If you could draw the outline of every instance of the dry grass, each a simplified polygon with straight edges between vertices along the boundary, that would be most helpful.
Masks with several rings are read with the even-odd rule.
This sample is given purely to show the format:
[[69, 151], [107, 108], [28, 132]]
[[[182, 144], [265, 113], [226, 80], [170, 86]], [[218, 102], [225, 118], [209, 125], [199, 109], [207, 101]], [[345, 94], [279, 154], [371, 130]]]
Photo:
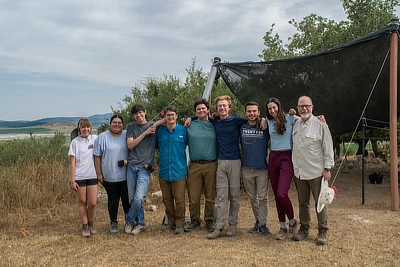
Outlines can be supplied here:
[[16, 209], [22, 210], [27, 209], [32, 209], [45, 206], [53, 206], [62, 200], [68, 192], [66, 187], [68, 179], [66, 176], [66, 169], [61, 162], [44, 158], [41, 158], [37, 160], [33, 159], [23, 160], [18, 160], [15, 164], [8, 167], [0, 169], [0, 196], [1, 198], [0, 209], [10, 211]]
[[[252, 234], [247, 231], [254, 223], [249, 201], [246, 195], [242, 194], [239, 218], [239, 232], [235, 237], [210, 240], [205, 239], [207, 232], [204, 228], [180, 235], [160, 232], [162, 218], [164, 213], [161, 200], [155, 197], [149, 197], [150, 202], [160, 207], [157, 211], [145, 213], [147, 226], [146, 231], [138, 236], [133, 236], [122, 233], [123, 217], [121, 208], [119, 213], [120, 233], [111, 236], [108, 231], [108, 220], [107, 205], [105, 201], [100, 201], [95, 221], [99, 234], [86, 239], [80, 237], [80, 226], [72, 194], [65, 196], [65, 201], [57, 202], [52, 206], [32, 209], [22, 208], [8, 214], [3, 214], [0, 219], [0, 266], [400, 266], [400, 260], [397, 256], [400, 233], [398, 226], [400, 222], [399, 213], [390, 210], [390, 184], [386, 179], [382, 185], [365, 184], [366, 204], [361, 206], [361, 185], [359, 172], [340, 173], [335, 184], [339, 191], [338, 198], [329, 206], [329, 243], [325, 246], [317, 246], [313, 241], [317, 233], [315, 213], [312, 213], [312, 221], [311, 238], [302, 242], [296, 242], [289, 240], [278, 241], [271, 237], [264, 237], [259, 234]], [[269, 228], [275, 234], [279, 227], [272, 193], [270, 192]], [[295, 189], [293, 185], [290, 193], [295, 209], [296, 218], [298, 213]], [[158, 189], [158, 182], [153, 178], [149, 191], [149, 196]], [[25, 227], [29, 234], [25, 238], [20, 231], [20, 227]]]

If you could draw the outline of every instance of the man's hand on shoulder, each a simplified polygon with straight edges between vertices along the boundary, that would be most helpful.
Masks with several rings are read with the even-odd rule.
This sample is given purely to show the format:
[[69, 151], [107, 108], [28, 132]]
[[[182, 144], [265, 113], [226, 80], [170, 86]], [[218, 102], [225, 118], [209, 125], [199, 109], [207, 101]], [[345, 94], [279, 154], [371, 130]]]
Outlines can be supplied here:
[[191, 123], [191, 118], [190, 117], [186, 119], [184, 123], [184, 127], [189, 127]]

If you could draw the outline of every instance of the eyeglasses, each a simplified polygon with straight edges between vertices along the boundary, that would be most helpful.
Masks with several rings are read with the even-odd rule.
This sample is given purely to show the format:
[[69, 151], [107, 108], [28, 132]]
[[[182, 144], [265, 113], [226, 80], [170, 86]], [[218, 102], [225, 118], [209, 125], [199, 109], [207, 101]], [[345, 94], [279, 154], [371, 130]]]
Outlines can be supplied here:
[[308, 109], [312, 106], [314, 105], [298, 105], [297, 108], [301, 109], [306, 108], [304, 109]]

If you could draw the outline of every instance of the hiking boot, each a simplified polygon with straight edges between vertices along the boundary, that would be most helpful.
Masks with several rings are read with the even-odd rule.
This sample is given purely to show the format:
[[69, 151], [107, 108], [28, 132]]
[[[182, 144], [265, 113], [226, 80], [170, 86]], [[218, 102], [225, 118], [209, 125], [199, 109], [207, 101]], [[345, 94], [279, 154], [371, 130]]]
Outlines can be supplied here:
[[126, 220], [125, 222], [124, 231], [127, 234], [131, 234], [132, 231], [134, 227], [134, 223], [132, 222], [130, 222]]
[[85, 237], [89, 237], [90, 235], [90, 231], [88, 225], [89, 224], [83, 224], [82, 227], [82, 236]]
[[325, 229], [319, 229], [319, 232], [317, 236], [316, 243], [319, 245], [323, 245], [327, 244], [327, 234]]
[[175, 227], [171, 225], [167, 224], [165, 225], [163, 225], [162, 230], [162, 232], [166, 232], [171, 230], [175, 230]]
[[176, 226], [175, 233], [176, 234], [180, 234], [184, 233], [184, 227], [182, 226]]
[[88, 222], [88, 227], [91, 235], [93, 235], [97, 234], [97, 231], [94, 227], [93, 222]]
[[309, 237], [309, 233], [308, 229], [305, 229], [305, 228], [301, 226], [300, 229], [297, 234], [296, 233], [292, 239], [295, 241], [301, 241]]
[[199, 227], [200, 227], [200, 222], [198, 220], [194, 219], [193, 220], [188, 223], [188, 224], [184, 226], [184, 230], [185, 232], [189, 232]]
[[267, 236], [272, 235], [268, 228], [267, 229], [266, 224], [264, 224], [259, 227], [259, 232], [263, 234], [265, 236]]
[[145, 227], [146, 226], [142, 225], [139, 224], [135, 226], [131, 233], [131, 234], [136, 235], [137, 235], [145, 231]]
[[118, 222], [116, 221], [111, 221], [110, 224], [110, 233], [114, 234], [118, 233]]
[[205, 237], [207, 237], [207, 239], [214, 239], [225, 236], [226, 233], [225, 232], [222, 228], [222, 230], [218, 229], [216, 229]]
[[210, 219], [206, 221], [206, 227], [205, 225], [206, 229], [210, 232], [213, 232], [215, 230], [215, 226], [212, 220]]
[[295, 221], [293, 225], [290, 225], [289, 223], [289, 230], [288, 234], [289, 238], [293, 238], [296, 235], [297, 227], [298, 224], [296, 220]]
[[251, 233], [255, 233], [259, 231], [259, 226], [260, 228], [259, 223], [257, 220], [255, 224], [250, 230]]
[[277, 240], [283, 240], [287, 235], [287, 228], [284, 228], [280, 227], [279, 231], [275, 238]]
[[237, 231], [236, 227], [229, 227], [229, 229], [226, 234], [226, 237], [232, 237], [236, 235]]

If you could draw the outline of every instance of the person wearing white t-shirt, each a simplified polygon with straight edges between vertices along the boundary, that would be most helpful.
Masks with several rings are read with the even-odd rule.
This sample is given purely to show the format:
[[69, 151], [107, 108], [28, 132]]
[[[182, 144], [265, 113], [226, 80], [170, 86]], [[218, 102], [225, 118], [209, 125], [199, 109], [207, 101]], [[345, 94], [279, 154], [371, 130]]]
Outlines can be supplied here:
[[93, 222], [95, 214], [98, 194], [98, 182], [94, 164], [93, 148], [97, 135], [92, 135], [92, 125], [89, 119], [83, 118], [78, 121], [78, 136], [71, 141], [68, 154], [69, 158], [69, 178], [70, 188], [75, 192], [77, 200], [77, 211], [82, 224], [82, 237], [88, 237], [97, 233], [96, 229], [94, 227]]

